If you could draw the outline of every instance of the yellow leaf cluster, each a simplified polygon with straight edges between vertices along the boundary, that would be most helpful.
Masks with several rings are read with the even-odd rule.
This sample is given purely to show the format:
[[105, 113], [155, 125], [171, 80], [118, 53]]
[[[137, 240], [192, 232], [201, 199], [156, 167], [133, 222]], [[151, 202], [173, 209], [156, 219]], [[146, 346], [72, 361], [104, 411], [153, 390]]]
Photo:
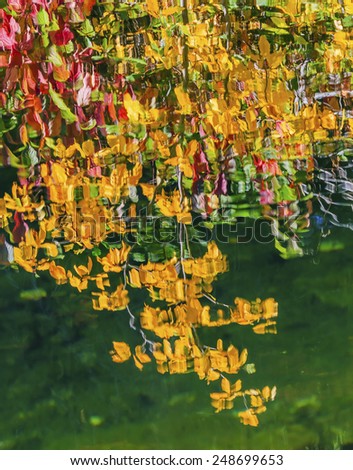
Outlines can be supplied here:
[[180, 196], [179, 190], [175, 190], [172, 195], [166, 195], [164, 191], [162, 191], [162, 194], [158, 194], [155, 199], [157, 206], [163, 215], [170, 217], [175, 217], [179, 223], [187, 224], [191, 224], [192, 220], [192, 216], [190, 211], [188, 199]]
[[95, 291], [91, 294], [96, 297], [98, 297], [93, 299], [93, 308], [96, 310], [108, 310], [112, 311], [123, 310], [125, 309], [129, 302], [128, 292], [121, 283], [112, 293], [104, 292], [106, 291], [96, 293]]
[[228, 267], [226, 257], [224, 257], [215, 243], [216, 242], [210, 242], [207, 247], [207, 252], [203, 257], [196, 259], [186, 259], [181, 261], [187, 274], [191, 274], [193, 278], [200, 278], [206, 284], [211, 284], [214, 280], [218, 274], [226, 272]]
[[121, 249], [115, 248], [111, 248], [106, 256], [101, 258], [97, 256], [97, 260], [103, 267], [104, 272], [114, 272], [118, 273], [122, 271], [122, 266], [126, 263], [128, 255], [131, 249], [132, 248], [123, 242]]
[[176, 157], [167, 159], [164, 163], [169, 164], [174, 166], [178, 166], [179, 170], [188, 178], [193, 178], [193, 170], [192, 166], [190, 162], [190, 157], [195, 153], [197, 146], [197, 142], [193, 140], [189, 142], [188, 147], [184, 152], [182, 148], [179, 144], [176, 147]]
[[275, 333], [276, 331], [274, 327], [275, 322], [270, 320], [278, 316], [278, 303], [273, 298], [269, 298], [263, 301], [256, 299], [256, 301], [252, 302], [237, 297], [234, 300], [236, 307], [232, 312], [231, 317], [234, 322], [244, 325], [252, 325], [259, 322], [261, 320], [265, 320], [265, 323], [259, 324], [253, 328], [256, 333], [265, 333], [268, 329], [268, 332]]
[[252, 389], [244, 391], [244, 396], [250, 396], [250, 401], [251, 407], [250, 407], [244, 411], [237, 413], [241, 421], [244, 425], [249, 425], [254, 427], [258, 426], [259, 422], [257, 416], [258, 415], [266, 411], [266, 406], [263, 404], [269, 400], [274, 401], [276, 394], [276, 387], [271, 388], [267, 386], [261, 390], [257, 389]]
[[121, 363], [127, 361], [131, 356], [131, 351], [129, 345], [123, 342], [113, 342], [113, 351], [111, 351], [111, 356], [113, 361], [119, 363]]

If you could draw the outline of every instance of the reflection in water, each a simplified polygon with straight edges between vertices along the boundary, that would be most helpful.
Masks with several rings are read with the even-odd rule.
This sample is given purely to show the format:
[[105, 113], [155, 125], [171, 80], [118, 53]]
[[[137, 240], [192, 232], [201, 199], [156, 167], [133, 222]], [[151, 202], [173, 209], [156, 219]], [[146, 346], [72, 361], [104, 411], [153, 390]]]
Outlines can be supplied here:
[[[231, 345], [225, 349], [220, 339], [215, 348], [200, 344], [196, 329], [232, 324], [252, 325], [255, 333], [276, 333], [277, 304], [272, 298], [250, 302], [236, 297], [233, 307], [212, 296], [212, 282], [228, 269], [226, 259], [211, 236], [221, 225], [240, 225], [245, 218], [265, 222], [268, 231], [251, 234], [262, 243], [270, 236], [283, 259], [317, 253], [333, 225], [353, 229], [353, 222], [345, 209], [352, 206], [353, 183], [350, 176], [352, 145], [351, 80], [352, 6], [347, 2], [333, 0], [318, 3], [286, 0], [275, 6], [272, 1], [253, 2], [149, 1], [136, 3], [83, 1], [70, 2], [8, 1], [8, 10], [1, 10], [0, 60], [3, 166], [18, 168], [18, 177], [10, 190], [2, 191], [0, 202], [0, 265], [18, 266], [35, 275], [47, 270], [58, 284], [68, 283], [79, 291], [90, 290], [95, 310], [127, 310], [131, 326], [142, 336], [142, 344], [134, 349], [133, 358], [139, 370], [153, 360], [159, 372], [182, 373], [193, 371], [208, 382], [219, 380], [222, 391], [210, 393], [216, 411], [232, 407], [234, 398], [243, 396], [246, 409], [238, 414], [244, 423], [257, 426], [257, 414], [265, 410], [264, 403], [274, 398], [275, 388], [243, 390], [241, 380], [231, 384], [226, 374], [235, 374], [245, 365], [247, 353]], [[121, 363], [132, 356], [129, 344], [117, 340], [111, 357]], [[141, 312], [134, 312], [129, 299], [143, 291], [150, 297]]]
[[[140, 332], [144, 341], [142, 346], [136, 346], [133, 358], [137, 367], [142, 370], [144, 363], [151, 362], [151, 356], [145, 353], [148, 346], [160, 373], [185, 373], [194, 371], [201, 380], [206, 379], [208, 383], [220, 379], [222, 392], [211, 393], [212, 405], [219, 411], [232, 408], [234, 398], [250, 395], [251, 405], [247, 406], [245, 411], [238, 413], [244, 423], [256, 426], [258, 422], [256, 415], [266, 410], [264, 403], [275, 396], [275, 388], [271, 391], [268, 386], [261, 390], [242, 390], [242, 383], [239, 379], [232, 385], [225, 374], [235, 374], [245, 365], [247, 358], [247, 349], [239, 352], [232, 344], [224, 351], [222, 340], [218, 340], [217, 347], [213, 348], [200, 344], [196, 330], [200, 327], [212, 327], [228, 325], [232, 323], [246, 324], [256, 324], [253, 328], [256, 333], [275, 332], [275, 323], [272, 319], [277, 316], [277, 305], [272, 298], [262, 302], [258, 299], [251, 303], [243, 299], [235, 298], [235, 308], [221, 303], [212, 297], [212, 283], [218, 274], [227, 270], [226, 261], [215, 244], [211, 241], [204, 256], [199, 258], [184, 258], [179, 260], [175, 257], [164, 263], [150, 263], [129, 269], [130, 284], [139, 288], [146, 287], [153, 301], [163, 301], [168, 306], [155, 308], [146, 304], [140, 315]], [[123, 362], [131, 356], [130, 348], [126, 343], [116, 342], [112, 354], [113, 361]], [[205, 299], [218, 307], [214, 313], [208, 304], [202, 304], [199, 299]], [[163, 342], [152, 341], [147, 337], [150, 330]], [[136, 319], [127, 304], [133, 327]]]
[[[72, 231], [77, 227], [71, 216], [68, 223], [66, 218], [54, 216], [48, 218], [35, 214], [35, 204], [31, 199], [34, 194], [29, 191], [21, 196], [27, 198], [26, 212], [33, 210], [34, 216], [31, 220], [15, 209], [14, 214], [15, 225], [11, 233], [12, 237], [22, 231], [21, 240], [13, 249], [14, 264], [36, 274], [46, 269], [58, 284], [69, 283], [80, 292], [87, 289], [91, 291], [94, 310], [126, 310], [130, 316], [130, 326], [139, 332], [143, 341], [141, 345], [135, 347], [133, 358], [136, 366], [140, 369], [153, 358], [160, 373], [187, 373], [193, 370], [201, 380], [213, 381], [220, 380], [222, 392], [211, 392], [212, 405], [219, 411], [232, 408], [234, 399], [243, 396], [246, 409], [238, 413], [243, 423], [258, 426], [257, 414], [266, 410], [264, 402], [274, 399], [276, 389], [266, 386], [262, 389], [243, 390], [241, 379], [232, 384], [226, 376], [237, 373], [243, 367], [247, 372], [252, 370], [251, 364], [244, 368], [247, 358], [247, 350], [239, 351], [232, 344], [224, 350], [222, 340], [218, 340], [217, 347], [210, 347], [199, 343], [196, 328], [223, 326], [233, 323], [253, 326], [255, 333], [276, 333], [277, 303], [272, 299], [251, 302], [238, 298], [234, 298], [234, 306], [225, 305], [212, 296], [212, 284], [218, 275], [228, 269], [227, 262], [214, 241], [204, 242], [206, 249], [204, 256], [192, 257], [187, 224], [176, 222], [177, 234], [176, 240], [170, 237], [169, 243], [161, 243], [165, 251], [154, 253], [154, 248], [160, 249], [160, 242], [152, 238], [150, 250], [141, 251], [141, 245], [137, 240], [142, 236], [136, 228], [132, 231], [122, 227], [126, 222], [119, 219], [119, 234], [130, 241], [133, 233], [135, 244], [128, 244], [125, 240], [111, 242], [107, 234], [92, 234], [92, 225], [81, 224], [73, 239]], [[137, 317], [131, 310], [128, 299], [136, 294], [132, 288], [146, 289], [152, 301], [157, 303], [158, 308], [147, 304]], [[113, 342], [112, 361], [123, 362], [132, 357], [129, 345], [123, 342]], [[12, 197], [4, 195], [4, 206], [11, 211], [16, 206], [15, 199], [22, 200], [13, 193], [28, 190], [27, 185], [22, 188], [14, 184]], [[48, 200], [41, 207], [42, 211], [56, 206]], [[113, 223], [107, 218], [101, 225], [105, 228]], [[3, 250], [9, 250], [10, 244], [4, 241]], [[67, 260], [67, 254], [72, 251], [74, 255]], [[150, 261], [154, 256], [158, 256], [158, 262]], [[33, 224], [38, 224], [40, 228], [35, 230]], [[84, 203], [90, 205], [90, 199], [86, 199]], [[156, 236], [166, 236], [159, 231]], [[69, 212], [70, 205], [64, 204]], [[52, 224], [52, 231], [47, 225]]]

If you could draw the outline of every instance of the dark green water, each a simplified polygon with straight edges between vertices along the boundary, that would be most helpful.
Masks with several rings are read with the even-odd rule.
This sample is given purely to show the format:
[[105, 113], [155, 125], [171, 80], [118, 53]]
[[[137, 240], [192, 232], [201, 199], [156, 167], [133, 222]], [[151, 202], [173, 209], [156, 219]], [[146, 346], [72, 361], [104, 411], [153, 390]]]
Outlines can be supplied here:
[[[248, 362], [256, 364], [256, 374], [239, 373], [246, 388], [276, 385], [278, 390], [276, 399], [261, 416], [259, 428], [244, 427], [235, 415], [237, 409], [215, 414], [208, 399], [211, 388], [192, 374], [178, 376], [160, 375], [150, 366], [139, 372], [130, 361], [120, 365], [112, 363], [109, 353], [112, 340], [140, 341], [129, 327], [126, 312], [106, 313], [92, 311], [89, 295], [84, 293], [79, 295], [68, 286], [58, 286], [49, 278], [34, 279], [32, 275], [8, 270], [1, 271], [1, 364], [0, 446], [4, 449], [97, 449], [257, 449], [350, 448], [353, 444], [353, 377], [351, 372], [353, 364], [353, 238], [350, 231], [337, 229], [324, 241], [323, 250], [316, 255], [284, 261], [279, 257], [272, 244], [220, 244], [220, 249], [228, 255], [230, 270], [215, 282], [215, 296], [230, 304], [237, 295], [248, 299], [275, 297], [279, 304], [278, 335], [255, 335], [250, 327], [234, 325], [216, 329], [200, 330], [199, 335], [206, 344], [213, 344], [220, 336], [226, 345], [230, 343], [249, 349]], [[47, 297], [37, 301], [21, 299], [21, 291], [39, 287], [46, 289]], [[327, 244], [333, 240], [340, 242], [332, 252]], [[138, 294], [130, 305], [137, 309], [139, 305]]]

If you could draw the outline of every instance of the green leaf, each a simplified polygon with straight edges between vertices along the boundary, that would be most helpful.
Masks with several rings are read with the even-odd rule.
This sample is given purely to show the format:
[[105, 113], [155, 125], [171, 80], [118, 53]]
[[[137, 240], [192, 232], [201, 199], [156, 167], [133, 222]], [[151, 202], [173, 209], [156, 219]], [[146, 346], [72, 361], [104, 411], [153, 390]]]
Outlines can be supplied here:
[[347, 16], [342, 19], [342, 25], [346, 28], [351, 28], [353, 25], [353, 16]]
[[142, 59], [129, 57], [120, 58], [114, 57], [110, 57], [110, 59], [119, 62], [126, 62], [135, 64], [140, 65], [146, 65], [146, 61]]
[[37, 17], [37, 21], [40, 26], [48, 26], [49, 24], [49, 16], [46, 10], [42, 9], [38, 12]]
[[58, 67], [60, 67], [63, 63], [61, 55], [59, 54], [55, 45], [52, 45], [49, 49], [48, 60], [54, 65]]
[[284, 19], [280, 17], [273, 16], [272, 15], [271, 20], [278, 28], [288, 28], [289, 26]]
[[60, 28], [57, 19], [53, 14], [49, 24], [46, 28], [47, 31], [56, 31], [60, 30]]
[[295, 40], [296, 43], [304, 45], [307, 45], [308, 43], [302, 36], [295, 34], [293, 34], [293, 36]]
[[66, 45], [62, 46], [61, 46], [63, 50], [64, 50], [66, 54], [70, 54], [74, 52], [74, 46], [73, 41], [69, 41]]
[[4, 144], [3, 144], [5, 151], [6, 155], [7, 154], [10, 164], [11, 167], [16, 168], [24, 168], [24, 165], [20, 163], [20, 159], [14, 155], [12, 151], [9, 148], [9, 147]]
[[288, 31], [284, 29], [272, 27], [268, 25], [265, 23], [262, 24], [262, 29], [271, 32], [275, 33], [277, 35], [286, 35], [290, 34], [289, 31]]
[[92, 256], [96, 257], [101, 256], [102, 253], [99, 247], [98, 246], [94, 246], [94, 249], [93, 247], [91, 254], [92, 252]]
[[135, 252], [131, 252], [131, 254], [132, 260], [138, 263], [145, 263], [146, 261], [146, 254], [143, 250], [143, 252], [133, 251]]
[[83, 23], [82, 23], [80, 27], [77, 31], [80, 35], [90, 37], [94, 37], [96, 34], [94, 29], [89, 19], [87, 17]]
[[80, 128], [83, 130], [89, 130], [93, 129], [96, 125], [97, 124], [95, 119], [94, 118], [90, 118], [86, 123], [82, 123], [80, 124]]
[[60, 109], [62, 117], [66, 120], [66, 122], [70, 124], [77, 121], [77, 116], [72, 113], [60, 95], [56, 92], [54, 90], [51, 84], [49, 84], [49, 93], [55, 105]]
[[27, 152], [32, 166], [36, 165], [40, 162], [39, 161], [38, 157], [37, 152], [33, 147], [29, 145], [28, 148]]
[[279, 189], [280, 199], [283, 201], [293, 201], [297, 200], [297, 196], [294, 188], [290, 188], [289, 186], [285, 185]]
[[49, 38], [49, 37], [46, 31], [43, 31], [41, 37], [42, 43], [44, 48], [48, 47], [50, 43]]
[[101, 126], [106, 128], [107, 134], [118, 134], [119, 132], [119, 125], [118, 125], [112, 124], [114, 125], [109, 125], [103, 126]]
[[93, 198], [97, 198], [99, 195], [99, 186], [94, 184], [91, 184], [90, 187], [90, 196], [93, 200]]
[[47, 294], [45, 290], [41, 288], [37, 288], [37, 289], [24, 290], [20, 292], [20, 298], [21, 300], [32, 301], [38, 301], [43, 298], [47, 297]]

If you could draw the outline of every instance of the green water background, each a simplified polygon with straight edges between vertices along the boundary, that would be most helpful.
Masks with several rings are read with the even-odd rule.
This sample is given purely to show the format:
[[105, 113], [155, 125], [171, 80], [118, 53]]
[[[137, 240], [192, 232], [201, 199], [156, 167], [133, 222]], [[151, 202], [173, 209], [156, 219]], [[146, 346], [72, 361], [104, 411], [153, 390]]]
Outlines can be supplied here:
[[[322, 243], [323, 251], [312, 256], [282, 261], [272, 243], [223, 243], [218, 246], [229, 258], [230, 271], [219, 277], [215, 285], [214, 295], [222, 302], [231, 303], [236, 296], [249, 299], [275, 297], [279, 304], [278, 335], [255, 335], [251, 327], [235, 325], [198, 331], [201, 341], [212, 346], [220, 336], [227, 347], [231, 342], [238, 348], [247, 348], [249, 352], [248, 362], [256, 364], [256, 374], [248, 375], [243, 371], [239, 374], [245, 388], [277, 385], [278, 392], [276, 399], [261, 416], [259, 428], [243, 426], [235, 414], [245, 406], [242, 402], [235, 402], [235, 409], [216, 414], [210, 404], [209, 394], [214, 388], [194, 375], [159, 375], [151, 363], [140, 373], [131, 361], [123, 364], [113, 364], [109, 355], [112, 341], [125, 341], [131, 344], [138, 344], [141, 338], [129, 327], [127, 312], [96, 312], [92, 310], [89, 294], [76, 292], [69, 285], [57, 286], [52, 279], [45, 276], [35, 279], [29, 273], [1, 270], [0, 312], [1, 316], [0, 346], [1, 356], [0, 447], [4, 449], [313, 449], [351, 448], [353, 441], [353, 321], [353, 239], [351, 231], [336, 229]], [[48, 296], [37, 301], [21, 299], [21, 291], [43, 287]], [[138, 312], [143, 301], [137, 289], [130, 305], [133, 312]]]

